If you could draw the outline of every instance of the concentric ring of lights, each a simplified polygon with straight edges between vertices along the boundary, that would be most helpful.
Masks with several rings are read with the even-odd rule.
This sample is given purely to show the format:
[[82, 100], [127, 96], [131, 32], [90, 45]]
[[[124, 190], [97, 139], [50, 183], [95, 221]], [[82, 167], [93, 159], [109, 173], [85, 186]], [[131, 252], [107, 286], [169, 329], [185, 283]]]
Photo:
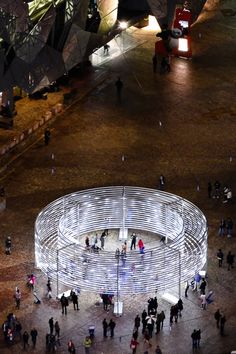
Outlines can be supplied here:
[[[174, 287], [187, 280], [191, 279], [195, 273], [203, 268], [206, 262], [207, 252], [207, 227], [206, 218], [200, 210], [190, 202], [175, 195], [161, 191], [144, 188], [125, 186], [112, 186], [85, 190], [66, 195], [54, 201], [45, 207], [38, 215], [35, 225], [35, 247], [36, 265], [45, 273], [54, 279], [58, 278], [60, 283], [72, 288], [100, 293], [107, 292], [114, 292], [123, 295], [136, 293], [161, 292]], [[128, 251], [124, 262], [115, 258], [116, 245], [113, 252], [104, 250], [97, 253], [93, 253], [85, 249], [84, 240], [84, 234], [106, 229], [120, 229], [120, 233], [130, 230], [139, 230], [140, 236], [144, 230], [151, 233], [153, 240], [145, 249], [145, 254], [141, 255], [138, 251]], [[160, 242], [160, 237], [165, 237], [166, 243]]]

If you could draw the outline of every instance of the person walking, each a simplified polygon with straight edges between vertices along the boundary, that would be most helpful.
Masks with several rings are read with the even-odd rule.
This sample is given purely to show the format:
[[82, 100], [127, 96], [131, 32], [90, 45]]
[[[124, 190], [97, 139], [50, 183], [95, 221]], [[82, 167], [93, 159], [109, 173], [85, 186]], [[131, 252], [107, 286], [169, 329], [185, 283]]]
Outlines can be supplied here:
[[146, 319], [147, 317], [147, 313], [145, 309], [144, 309], [141, 316], [142, 320], [142, 333], [144, 333], [146, 328], [147, 323]]
[[104, 55], [108, 55], [109, 53], [110, 46], [107, 44], [105, 44], [103, 48], [104, 48]]
[[189, 283], [190, 282], [186, 281], [185, 294], [185, 298], [189, 297], [188, 296], [189, 284]]
[[73, 290], [72, 296], [72, 300], [74, 308], [74, 310], [79, 310], [78, 301], [78, 296]]
[[85, 341], [84, 339], [83, 345], [85, 349], [85, 354], [89, 354], [90, 352], [90, 348], [92, 344], [92, 342], [89, 336], [86, 336]]
[[201, 294], [205, 294], [206, 284], [205, 278], [202, 278], [202, 281], [199, 287], [199, 288], [201, 292]]
[[20, 309], [21, 297], [21, 293], [19, 289], [20, 288], [16, 288], [16, 291], [14, 296], [16, 304], [16, 308], [19, 309]]
[[29, 339], [29, 335], [27, 331], [26, 330], [23, 334], [23, 348], [26, 349], [26, 346], [29, 346], [29, 342], [28, 344]]
[[159, 316], [160, 320], [161, 329], [163, 329], [163, 325], [165, 318], [165, 314], [163, 310], [162, 310]]
[[219, 323], [220, 325], [221, 314], [219, 309], [218, 308], [214, 315], [215, 321], [216, 319], [216, 324], [217, 328], [220, 328]]
[[183, 309], [183, 303], [182, 299], [179, 299], [177, 304], [178, 308], [178, 312], [180, 317], [182, 316], [182, 313], [181, 313]]
[[226, 318], [224, 314], [222, 314], [220, 320], [220, 333], [223, 337], [224, 333], [224, 329], [226, 320]]
[[64, 292], [60, 300], [62, 309], [62, 314], [66, 313], [64, 314], [67, 315], [67, 313], [68, 299], [65, 297]]
[[105, 318], [102, 323], [103, 327], [103, 337], [106, 338], [107, 338], [107, 334], [108, 324], [106, 320], [106, 318]]
[[164, 190], [165, 188], [165, 178], [162, 174], [159, 179], [159, 186], [160, 190]]
[[58, 321], [56, 321], [54, 326], [55, 330], [55, 335], [57, 338], [58, 340], [60, 337], [60, 327]]
[[217, 253], [217, 255], [218, 263], [219, 267], [223, 267], [222, 266], [224, 255], [221, 249], [219, 249]]
[[133, 338], [132, 338], [130, 343], [130, 347], [132, 350], [132, 354], [135, 354], [137, 350], [137, 346], [139, 345], [139, 342]]
[[131, 245], [130, 249], [132, 250], [133, 248], [136, 249], [136, 243], [137, 237], [135, 233], [132, 233], [131, 238]]
[[156, 73], [157, 65], [157, 57], [155, 54], [152, 58], [153, 69], [153, 73]]
[[134, 326], [138, 331], [140, 326], [141, 321], [140, 317], [138, 314], [135, 318], [134, 322]]
[[50, 278], [49, 277], [46, 285], [47, 287], [47, 295], [48, 299], [51, 299], [52, 297], [52, 291]]
[[49, 324], [50, 331], [50, 335], [54, 334], [53, 333], [54, 327], [54, 322], [53, 317], [51, 317], [48, 322]]
[[33, 348], [35, 348], [38, 334], [37, 330], [34, 328], [33, 328], [30, 333], [32, 342], [33, 344]]
[[114, 329], [116, 325], [116, 323], [111, 319], [109, 323], [110, 333], [110, 337], [113, 338], [114, 336]]
[[230, 250], [227, 255], [227, 261], [228, 267], [228, 271], [233, 268], [234, 261], [234, 257], [235, 257], [233, 254], [232, 255]]
[[115, 84], [117, 92], [117, 97], [119, 102], [121, 102], [121, 95], [123, 87], [123, 83], [120, 78], [119, 76]]

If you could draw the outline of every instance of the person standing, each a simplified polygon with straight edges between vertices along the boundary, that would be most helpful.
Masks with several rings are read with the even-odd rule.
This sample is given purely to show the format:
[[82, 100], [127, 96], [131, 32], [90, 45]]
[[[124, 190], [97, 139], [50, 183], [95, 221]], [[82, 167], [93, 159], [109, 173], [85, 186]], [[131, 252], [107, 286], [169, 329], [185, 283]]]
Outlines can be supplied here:
[[50, 334], [51, 336], [53, 334], [54, 326], [54, 321], [52, 316], [51, 319], [50, 317], [48, 324], [49, 322]]
[[164, 190], [165, 188], [165, 178], [162, 174], [159, 179], [159, 186], [160, 190]]
[[197, 332], [195, 328], [191, 335], [192, 341], [192, 346], [193, 350], [195, 348], [197, 348]]
[[199, 328], [196, 332], [196, 345], [198, 349], [200, 346], [201, 335], [201, 331]]
[[16, 291], [14, 297], [15, 297], [16, 307], [18, 309], [20, 309], [21, 297], [21, 293], [19, 289], [20, 288], [16, 288]]
[[224, 255], [221, 249], [219, 249], [217, 253], [218, 264], [220, 268], [221, 266], [222, 268], [222, 264], [224, 256]]
[[46, 147], [48, 145], [50, 141], [51, 133], [49, 129], [47, 129], [49, 128], [45, 129], [44, 134], [44, 140]]
[[120, 78], [119, 76], [115, 84], [117, 92], [117, 97], [119, 102], [121, 102], [121, 95], [123, 87], [123, 83]]
[[144, 333], [146, 328], [147, 320], [146, 322], [147, 314], [147, 313], [145, 309], [144, 309], [141, 316], [142, 318], [142, 333]]
[[38, 334], [37, 330], [34, 328], [33, 328], [30, 333], [31, 335], [32, 342], [33, 344], [33, 348], [35, 348]]
[[202, 281], [199, 288], [201, 292], [201, 294], [204, 294], [205, 296], [206, 282], [204, 278], [202, 278]]
[[103, 327], [103, 337], [106, 338], [107, 336], [108, 322], [107, 324], [106, 318], [105, 318], [102, 323]]
[[85, 350], [85, 354], [89, 354], [90, 352], [90, 348], [92, 344], [92, 342], [89, 336], [86, 336], [86, 337], [83, 343]]
[[110, 337], [113, 338], [114, 336], [114, 329], [116, 325], [116, 323], [111, 319], [109, 323], [110, 333]]
[[6, 255], [10, 255], [11, 254], [11, 250], [12, 244], [11, 238], [9, 235], [5, 241], [5, 253]]
[[67, 313], [68, 299], [65, 297], [64, 292], [60, 300], [62, 308], [62, 314], [66, 313], [64, 314], [67, 315]]
[[130, 247], [131, 251], [133, 248], [136, 249], [136, 243], [137, 237], [135, 233], [132, 233], [131, 238], [131, 249]]
[[214, 317], [216, 321], [217, 328], [220, 328], [220, 325], [219, 327], [221, 316], [220, 311], [218, 308], [214, 315]]
[[211, 182], [208, 182], [208, 198], [211, 198], [212, 196], [212, 186]]
[[27, 331], [26, 330], [23, 334], [23, 341], [24, 349], [26, 349], [26, 346], [29, 346], [29, 342], [28, 344], [29, 339], [29, 335]]
[[226, 320], [226, 318], [224, 314], [222, 314], [220, 320], [220, 333], [223, 337], [224, 333], [224, 328]]
[[157, 65], [157, 57], [155, 54], [152, 58], [153, 69], [153, 73], [156, 73]]
[[228, 267], [228, 271], [233, 268], [234, 259], [234, 255], [230, 253], [232, 252], [230, 250], [227, 255], [227, 261]]
[[182, 314], [183, 313], [181, 313], [183, 309], [183, 303], [182, 299], [179, 299], [177, 304], [178, 308], [179, 315], [181, 318]]
[[75, 354], [75, 346], [72, 340], [69, 340], [68, 345], [68, 352], [71, 354]]
[[79, 310], [78, 303], [78, 296], [73, 290], [72, 296], [72, 300], [74, 308], [74, 310]]
[[200, 296], [201, 302], [201, 306], [203, 310], [206, 310], [207, 301], [206, 300], [206, 295], [205, 294], [201, 294]]
[[221, 219], [219, 227], [218, 234], [220, 236], [224, 236], [225, 231], [226, 223], [224, 219]]
[[101, 244], [101, 249], [104, 249], [105, 243], [105, 237], [106, 237], [104, 233], [105, 232], [103, 232], [100, 238]]
[[144, 252], [144, 244], [141, 238], [140, 238], [138, 242], [138, 245], [140, 253], [141, 254], [145, 253]]

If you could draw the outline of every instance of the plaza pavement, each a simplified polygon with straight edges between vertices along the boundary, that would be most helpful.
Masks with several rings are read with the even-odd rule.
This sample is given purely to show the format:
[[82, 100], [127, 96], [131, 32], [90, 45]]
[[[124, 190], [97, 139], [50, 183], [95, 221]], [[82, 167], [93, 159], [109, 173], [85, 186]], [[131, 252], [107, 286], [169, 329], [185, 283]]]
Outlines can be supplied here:
[[[72, 339], [76, 345], [78, 353], [83, 353], [82, 343], [90, 325], [95, 324], [95, 341], [90, 353], [105, 354], [130, 353], [129, 345], [135, 316], [142, 311], [148, 298], [156, 294], [137, 295], [124, 299], [124, 314], [116, 319], [115, 338], [103, 340], [101, 323], [104, 317], [112, 318], [112, 311], [105, 313], [101, 306], [96, 306], [98, 295], [83, 293], [79, 296], [80, 311], [74, 311], [71, 304], [67, 316], [62, 316], [58, 302], [54, 298], [50, 301], [45, 298], [46, 278], [40, 271], [34, 269], [34, 221], [39, 211], [51, 201], [64, 194], [87, 188], [108, 185], [133, 185], [157, 188], [159, 174], [165, 174], [167, 181], [167, 191], [183, 196], [197, 205], [206, 215], [209, 227], [208, 276], [208, 289], [214, 291], [214, 301], [205, 311], [201, 310], [198, 295], [190, 290], [188, 299], [184, 299], [184, 309], [182, 319], [170, 329], [168, 319], [170, 305], [158, 296], [159, 309], [164, 309], [167, 316], [163, 331], [152, 339], [153, 346], [148, 353], [154, 353], [155, 343], [159, 344], [163, 352], [169, 354], [192, 353], [190, 336], [194, 328], [202, 328], [201, 348], [196, 352], [207, 354], [227, 354], [236, 348], [235, 270], [227, 271], [225, 261], [222, 269], [218, 269], [216, 255], [218, 248], [222, 248], [225, 254], [231, 249], [235, 254], [235, 238], [220, 238], [216, 235], [220, 218], [235, 217], [235, 203], [228, 205], [219, 200], [207, 198], [207, 183], [218, 179], [224, 184], [229, 184], [236, 192], [235, 171], [235, 116], [236, 108], [234, 99], [235, 85], [235, 27], [234, 17], [224, 16], [219, 7], [203, 13], [193, 28], [193, 59], [189, 61], [173, 58], [171, 74], [165, 75], [153, 75], [151, 62], [156, 34], [143, 30], [134, 32], [132, 39], [136, 36], [143, 37], [140, 45], [90, 71], [89, 76], [74, 78], [72, 85], [78, 86], [78, 101], [49, 123], [52, 133], [51, 144], [45, 148], [42, 138], [43, 126], [25, 142], [2, 159], [2, 179], [7, 195], [7, 208], [0, 216], [0, 228], [2, 243], [2, 255], [0, 259], [1, 288], [0, 293], [1, 322], [10, 311], [14, 311], [28, 332], [34, 325], [40, 333], [35, 351], [29, 346], [28, 353], [45, 353], [45, 336], [48, 331], [48, 320], [52, 316], [60, 322], [62, 337], [57, 353], [67, 353], [67, 340]], [[56, 103], [61, 102], [64, 90], [50, 95], [47, 101], [20, 101], [17, 105], [18, 114], [13, 131], [0, 131], [0, 143], [7, 144], [17, 134], [30, 127], [35, 120]], [[37, 290], [42, 302], [39, 306], [34, 304], [32, 295], [26, 287], [26, 275], [35, 271], [37, 278]], [[216, 327], [213, 315], [218, 306], [226, 315], [225, 336], [221, 337]], [[8, 349], [1, 336], [0, 353], [23, 353], [22, 344], [18, 342]], [[22, 290], [22, 305], [20, 311], [15, 311], [13, 295], [16, 285]], [[114, 83], [118, 75], [124, 82], [121, 105], [117, 101]], [[11, 235], [13, 240], [13, 252], [11, 256], [4, 256], [4, 240], [6, 235]], [[140, 345], [137, 353], [143, 353], [143, 340], [139, 336]], [[52, 290], [55, 296], [55, 283]]]

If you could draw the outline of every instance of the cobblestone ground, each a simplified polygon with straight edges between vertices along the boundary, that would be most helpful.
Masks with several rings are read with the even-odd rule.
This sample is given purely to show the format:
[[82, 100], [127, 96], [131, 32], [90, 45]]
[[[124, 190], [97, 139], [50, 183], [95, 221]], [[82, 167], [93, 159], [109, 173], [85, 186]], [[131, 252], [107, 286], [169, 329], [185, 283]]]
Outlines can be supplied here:
[[[38, 140], [30, 147], [25, 147], [24, 154], [6, 169], [2, 180], [7, 190], [7, 208], [0, 216], [0, 228], [2, 243], [0, 262], [0, 317], [2, 322], [9, 312], [14, 312], [28, 331], [35, 325], [39, 333], [36, 349], [28, 348], [27, 353], [45, 353], [45, 336], [48, 331], [48, 320], [52, 316], [60, 322], [62, 337], [57, 352], [67, 353], [67, 341], [72, 338], [78, 348], [77, 353], [83, 353], [82, 342], [90, 324], [95, 324], [95, 340], [90, 353], [105, 354], [130, 353], [129, 344], [135, 315], [142, 312], [148, 298], [154, 294], [138, 295], [124, 299], [124, 314], [116, 319], [112, 314], [112, 309], [106, 314], [101, 305], [96, 306], [98, 295], [84, 293], [80, 294], [80, 311], [74, 311], [71, 304], [67, 316], [62, 316], [58, 302], [54, 299], [45, 299], [46, 277], [34, 268], [34, 221], [40, 210], [51, 201], [65, 194], [82, 189], [110, 185], [132, 185], [156, 188], [160, 174], [164, 174], [167, 180], [167, 191], [177, 194], [195, 203], [207, 216], [209, 228], [208, 272], [208, 290], [214, 290], [214, 301], [205, 311], [201, 310], [198, 293], [189, 291], [189, 299], [184, 299], [183, 317], [170, 329], [167, 318], [162, 332], [152, 339], [153, 347], [148, 351], [153, 354], [156, 342], [166, 354], [186, 354], [192, 352], [190, 335], [194, 328], [202, 328], [201, 346], [197, 353], [212, 354], [227, 354], [236, 347], [235, 332], [236, 325], [235, 312], [235, 270], [227, 271], [225, 260], [221, 270], [217, 265], [216, 252], [220, 247], [226, 255], [229, 250], [235, 253], [235, 235], [231, 238], [216, 236], [220, 218], [235, 217], [235, 203], [223, 204], [221, 199], [207, 199], [207, 182], [218, 180], [231, 186], [234, 194], [236, 190], [235, 167], [235, 123], [236, 107], [234, 98], [235, 86], [235, 66], [236, 58], [234, 33], [236, 29], [234, 17], [226, 16], [218, 9], [208, 8], [193, 28], [193, 59], [189, 61], [173, 58], [169, 75], [153, 75], [151, 62], [156, 34], [139, 30], [132, 35], [142, 36], [141, 44], [97, 69], [107, 73], [107, 78], [88, 96], [79, 101], [51, 124], [52, 138], [49, 146], [44, 146], [39, 131]], [[109, 318], [114, 317], [117, 324], [114, 339], [103, 340], [101, 323], [104, 317]], [[33, 294], [26, 287], [26, 275], [35, 271], [38, 280], [37, 291], [43, 302], [39, 305], [34, 304]], [[221, 337], [217, 329], [213, 315], [217, 307], [225, 312], [227, 318], [225, 336]], [[0, 353], [23, 353], [22, 343], [16, 341], [13, 346], [7, 348], [1, 336]], [[14, 246], [12, 256], [4, 255], [3, 243], [6, 235], [12, 236]], [[119, 74], [124, 83], [121, 103], [117, 102], [114, 82]], [[15, 310], [13, 296], [16, 285], [22, 290], [22, 304], [20, 310]], [[157, 294], [160, 308], [165, 310], [168, 318], [170, 305]], [[142, 336], [138, 352], [144, 353]], [[23, 115], [32, 119], [30, 110]], [[53, 283], [53, 294], [56, 291]]]

